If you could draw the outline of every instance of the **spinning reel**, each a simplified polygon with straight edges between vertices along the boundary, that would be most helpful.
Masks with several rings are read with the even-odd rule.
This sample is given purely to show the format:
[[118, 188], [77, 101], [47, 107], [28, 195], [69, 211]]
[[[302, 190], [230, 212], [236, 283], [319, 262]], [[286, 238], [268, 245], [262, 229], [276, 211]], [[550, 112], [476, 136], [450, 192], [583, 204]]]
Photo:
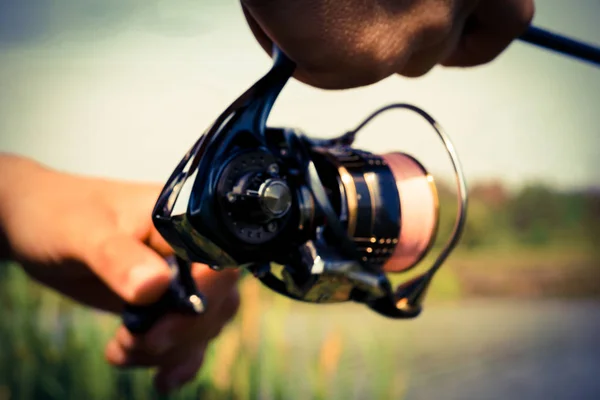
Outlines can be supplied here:
[[[175, 169], [160, 195], [153, 212], [153, 224], [176, 253], [175, 277], [167, 291], [157, 303], [147, 306], [128, 306], [123, 316], [125, 325], [132, 333], [144, 333], [167, 312], [202, 313], [209, 305], [198, 290], [191, 275], [190, 262], [204, 263], [214, 269], [245, 268], [271, 290], [295, 300], [314, 303], [359, 302], [385, 317], [400, 319], [416, 317], [421, 311], [425, 293], [437, 271], [458, 243], [466, 220], [467, 191], [464, 175], [450, 139], [427, 112], [408, 104], [395, 104], [378, 110], [356, 128], [335, 139], [313, 139], [293, 129], [268, 127], [266, 123], [273, 104], [295, 69], [294, 63], [275, 47], [272, 69], [228, 107], [192, 147]], [[432, 249], [438, 230], [438, 198], [434, 179], [416, 159], [405, 153], [374, 154], [351, 146], [358, 132], [376, 116], [391, 109], [403, 109], [415, 112], [429, 122], [445, 146], [455, 173], [457, 187], [458, 213], [452, 233], [430, 268], [424, 273], [394, 288], [388, 276], [402, 273], [416, 266]], [[191, 182], [191, 191], [185, 212], [174, 214], [175, 204], [185, 184]]]

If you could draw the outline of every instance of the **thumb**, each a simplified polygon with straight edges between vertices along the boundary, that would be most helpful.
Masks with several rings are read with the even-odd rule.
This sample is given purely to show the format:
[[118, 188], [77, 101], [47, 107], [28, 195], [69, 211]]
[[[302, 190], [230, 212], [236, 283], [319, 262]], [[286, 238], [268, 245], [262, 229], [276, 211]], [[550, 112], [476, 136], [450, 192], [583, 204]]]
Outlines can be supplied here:
[[89, 268], [113, 291], [126, 302], [133, 305], [143, 305], [152, 303], [158, 300], [167, 289], [171, 278], [171, 271], [166, 261], [151, 249], [132, 237], [124, 235], [108, 237], [93, 248], [86, 256]]

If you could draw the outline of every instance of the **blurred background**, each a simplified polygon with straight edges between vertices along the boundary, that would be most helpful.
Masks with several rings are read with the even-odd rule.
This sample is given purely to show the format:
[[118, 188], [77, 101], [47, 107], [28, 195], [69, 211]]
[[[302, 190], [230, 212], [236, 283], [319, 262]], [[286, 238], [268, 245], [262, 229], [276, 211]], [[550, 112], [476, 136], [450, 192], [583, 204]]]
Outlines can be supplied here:
[[[274, 107], [269, 124], [295, 127], [317, 137], [332, 137], [356, 125], [374, 109], [392, 102], [411, 102], [430, 112], [451, 135], [467, 175], [471, 200], [465, 237], [434, 283], [423, 314], [412, 321], [389, 321], [358, 305], [310, 306], [276, 296], [250, 277], [241, 283], [242, 307], [237, 317], [213, 345], [198, 379], [171, 398], [238, 399], [600, 399], [600, 133], [597, 109], [600, 99], [600, 70], [517, 41], [492, 64], [467, 70], [437, 68], [421, 79], [393, 77], [369, 87], [344, 91], [321, 91], [291, 80]], [[112, 0], [0, 0], [0, 150], [23, 154], [62, 171], [132, 180], [164, 182], [187, 149], [226, 106], [267, 71], [271, 61], [251, 36], [237, 1], [209, 0], [134, 1]], [[0, 267], [0, 399], [154, 399], [150, 371], [118, 371], [108, 366], [103, 357], [104, 345], [120, 320], [80, 307], [29, 281], [15, 265]], [[374, 152], [401, 150], [412, 154], [437, 176], [442, 199], [442, 237], [450, 231], [454, 216], [453, 189], [448, 158], [426, 124], [410, 113], [388, 113], [368, 126], [356, 146]], [[600, 3], [596, 0], [538, 0], [535, 24], [600, 46]]]

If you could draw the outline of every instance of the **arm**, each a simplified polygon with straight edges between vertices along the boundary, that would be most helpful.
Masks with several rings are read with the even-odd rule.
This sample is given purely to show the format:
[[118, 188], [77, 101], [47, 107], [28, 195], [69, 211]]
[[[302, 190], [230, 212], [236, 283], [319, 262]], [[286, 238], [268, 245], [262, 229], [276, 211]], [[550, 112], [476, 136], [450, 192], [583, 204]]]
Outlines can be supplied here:
[[[153, 227], [151, 219], [151, 210], [162, 186], [130, 183], [78, 176], [54, 171], [26, 158], [3, 154], [0, 158], [0, 229], [3, 239], [2, 258], [16, 260], [31, 277], [50, 288], [85, 305], [120, 314], [125, 301], [131, 304], [143, 304], [155, 301], [165, 291], [170, 279], [170, 271], [164, 257], [172, 255], [172, 250]], [[233, 270], [216, 272], [203, 265], [194, 264], [191, 272], [212, 306], [200, 317], [168, 315], [144, 336], [132, 336], [122, 325], [106, 347], [106, 357], [115, 366], [132, 366], [159, 367], [156, 382], [159, 389], [168, 390], [181, 385], [194, 377], [202, 364], [205, 348], [236, 313], [239, 303], [237, 288], [238, 272]]]
[[14, 255], [11, 249], [7, 234], [8, 218], [10, 213], [11, 203], [14, 201], [11, 195], [20, 176], [25, 171], [35, 168], [37, 165], [31, 161], [24, 158], [6, 153], [0, 153], [0, 170], [2, 173], [0, 176], [0, 261], [6, 261], [13, 260]]

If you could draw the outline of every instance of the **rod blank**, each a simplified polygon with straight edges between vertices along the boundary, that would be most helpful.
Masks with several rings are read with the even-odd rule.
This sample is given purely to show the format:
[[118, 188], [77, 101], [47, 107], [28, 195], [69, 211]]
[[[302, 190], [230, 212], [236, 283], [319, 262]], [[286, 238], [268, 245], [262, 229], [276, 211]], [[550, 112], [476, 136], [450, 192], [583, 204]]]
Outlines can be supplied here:
[[524, 42], [529, 43], [548, 50], [552, 50], [559, 53], [591, 63], [600, 67], [600, 48], [548, 31], [547, 30], [531, 26], [519, 39]]

